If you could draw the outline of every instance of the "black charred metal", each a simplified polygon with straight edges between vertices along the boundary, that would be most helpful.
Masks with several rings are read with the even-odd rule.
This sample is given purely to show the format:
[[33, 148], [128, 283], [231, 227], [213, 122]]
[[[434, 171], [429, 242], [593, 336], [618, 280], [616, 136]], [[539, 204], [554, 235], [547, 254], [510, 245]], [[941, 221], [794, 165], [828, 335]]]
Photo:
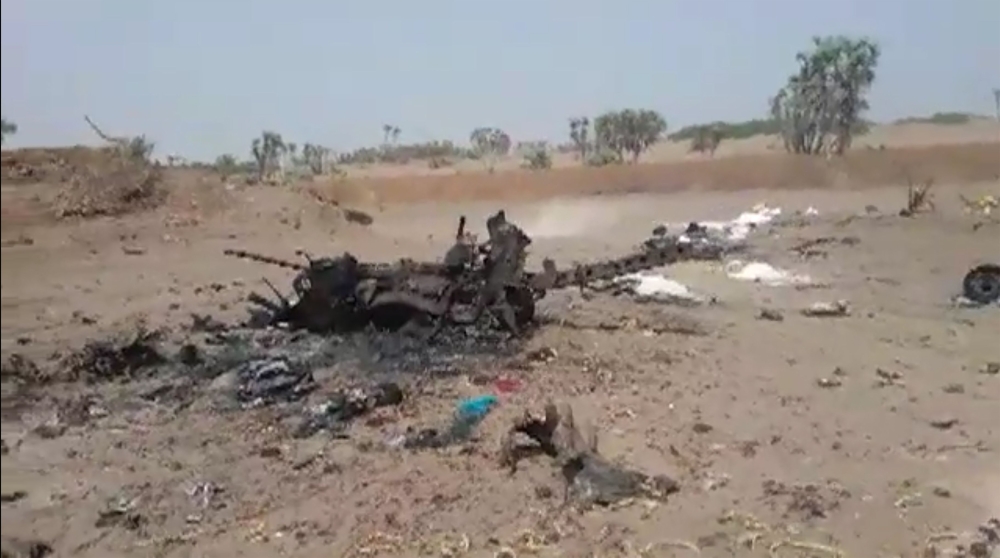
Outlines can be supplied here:
[[454, 244], [447, 252], [442, 262], [418, 262], [406, 259], [393, 263], [364, 263], [347, 252], [339, 257], [313, 259], [306, 256], [307, 263], [296, 263], [240, 250], [225, 250], [227, 255], [280, 266], [298, 271], [292, 282], [294, 298], [290, 300], [273, 287], [277, 302], [253, 292], [247, 300], [264, 309], [266, 325], [279, 325], [321, 333], [344, 333], [372, 327], [378, 330], [395, 330], [415, 326], [428, 329], [430, 337], [446, 326], [480, 324], [487, 313], [496, 316], [494, 323], [518, 336], [535, 321], [535, 304], [548, 290], [579, 286], [689, 259], [718, 259], [723, 253], [723, 245], [700, 238], [698, 242], [682, 241], [675, 237], [659, 235], [645, 242], [634, 254], [559, 271], [552, 260], [545, 259], [541, 272], [525, 272], [526, 251], [533, 241], [520, 227], [508, 221], [503, 209], [487, 219], [488, 240], [481, 244], [465, 230], [466, 218], [460, 218]]

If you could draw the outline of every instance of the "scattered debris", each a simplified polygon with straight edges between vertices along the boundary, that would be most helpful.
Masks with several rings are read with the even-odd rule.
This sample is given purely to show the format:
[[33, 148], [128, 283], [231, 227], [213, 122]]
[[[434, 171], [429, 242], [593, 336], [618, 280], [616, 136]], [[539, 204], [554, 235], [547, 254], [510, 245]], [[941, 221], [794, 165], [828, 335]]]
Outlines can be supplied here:
[[126, 255], [138, 256], [146, 254], [147, 251], [145, 247], [135, 245], [126, 245], [122, 247], [122, 252]]
[[828, 255], [826, 251], [818, 248], [820, 246], [832, 244], [838, 244], [846, 246], [853, 246], [860, 243], [860, 238], [856, 236], [848, 236], [839, 238], [826, 236], [803, 241], [792, 247], [791, 250], [797, 253], [801, 258], [824, 257]]
[[45, 558], [53, 554], [54, 550], [48, 543], [37, 540], [24, 540], [15, 538], [5, 537], [0, 542], [0, 558]]
[[298, 363], [294, 363], [283, 357], [251, 360], [240, 365], [236, 372], [237, 381], [236, 398], [244, 407], [255, 407], [273, 404], [277, 402], [288, 402], [300, 399], [315, 389], [317, 385], [310, 370]]
[[817, 380], [817, 386], [824, 388], [834, 388], [842, 386], [842, 381], [837, 378], [830, 378], [824, 377]]
[[[668, 495], [680, 490], [676, 480], [663, 475], [651, 476], [635, 471], [623, 469], [598, 454], [596, 434], [592, 429], [588, 435], [579, 429], [570, 406], [565, 403], [558, 405], [550, 401], [545, 406], [544, 417], [534, 417], [527, 411], [515, 421], [505, 437], [501, 449], [501, 463], [516, 471], [518, 461], [528, 456], [542, 453], [554, 458], [567, 484], [566, 497], [584, 506], [595, 505], [607, 506], [630, 499], [643, 497], [655, 500], [664, 500]], [[524, 445], [517, 442], [518, 435], [527, 436], [535, 445]]]
[[0, 366], [0, 380], [5, 381], [13, 381], [25, 385], [37, 385], [46, 383], [51, 379], [48, 375], [43, 373], [34, 361], [18, 353], [12, 353], [8, 357]]
[[850, 315], [850, 304], [845, 300], [838, 300], [833, 302], [816, 302], [801, 311], [804, 316], [813, 317], [842, 317]]
[[[726, 222], [708, 222], [692, 223], [688, 225], [684, 238], [689, 239], [702, 238], [708, 235], [709, 231], [723, 234], [729, 240], [745, 240], [753, 230], [772, 221], [782, 214], [781, 208], [772, 208], [762, 203], [754, 206], [750, 211], [742, 213], [733, 220]], [[666, 226], [661, 230], [666, 231]]]
[[631, 274], [614, 279], [614, 283], [622, 290], [618, 292], [627, 292], [633, 295], [640, 301], [655, 301], [672, 303], [684, 306], [691, 306], [703, 303], [707, 298], [695, 293], [686, 286], [661, 274]]
[[756, 316], [758, 320], [763, 320], [780, 322], [784, 320], [784, 315], [779, 311], [774, 309], [764, 308], [759, 310]]
[[322, 404], [312, 408], [310, 414], [299, 426], [293, 435], [297, 438], [306, 438], [322, 430], [331, 431], [339, 431], [354, 419], [381, 407], [400, 405], [404, 399], [404, 393], [398, 384], [391, 382], [377, 384], [369, 389], [358, 388], [338, 392]]
[[347, 222], [357, 224], [364, 226], [369, 226], [374, 223], [374, 218], [366, 212], [350, 208], [342, 208], [344, 218]]
[[964, 298], [976, 305], [986, 305], [1000, 301], [1000, 265], [992, 264], [982, 264], [971, 269], [965, 276], [963, 280], [963, 294]]
[[958, 424], [959, 422], [957, 418], [951, 416], [934, 419], [929, 422], [930, 426], [940, 430], [949, 430]]
[[393, 446], [400, 446], [411, 449], [438, 448], [465, 442], [470, 440], [476, 428], [495, 406], [499, 401], [494, 395], [484, 395], [463, 400], [458, 405], [450, 424], [447, 428], [427, 428], [415, 431], [411, 430], [389, 444]]
[[17, 237], [0, 241], [0, 247], [6, 248], [10, 247], [19, 246], [30, 246], [34, 244], [34, 239], [28, 236], [21, 232]]
[[903, 217], [912, 217], [919, 213], [929, 211], [933, 211], [935, 208], [930, 191], [933, 185], [933, 179], [926, 180], [923, 185], [915, 185], [912, 180], [908, 178], [907, 197], [906, 206], [900, 210], [899, 215]]
[[119, 337], [106, 340], [90, 341], [80, 350], [70, 354], [64, 359], [63, 364], [68, 370], [68, 380], [73, 381], [82, 379], [88, 382], [110, 381], [125, 378], [131, 378], [142, 369], [166, 363], [167, 359], [162, 355], [157, 346], [162, 335], [161, 331], [149, 330], [141, 321], [131, 332]]
[[495, 316], [503, 328], [516, 335], [522, 334], [535, 318], [535, 304], [548, 290], [579, 286], [689, 259], [719, 259], [724, 247], [717, 242], [681, 242], [677, 237], [658, 237], [647, 240], [640, 251], [625, 257], [559, 271], [551, 260], [543, 261], [543, 273], [531, 273], [523, 270], [527, 247], [533, 242], [519, 227], [507, 221], [504, 210], [500, 210], [487, 220], [489, 242], [477, 245], [473, 236], [465, 233], [465, 217], [460, 218], [455, 243], [440, 263], [419, 262], [403, 260], [393, 264], [362, 263], [348, 253], [336, 258], [308, 258], [308, 266], [237, 250], [226, 250], [225, 254], [280, 266], [298, 271], [293, 283], [296, 299], [291, 302], [271, 287], [280, 297], [276, 303], [254, 293], [249, 300], [265, 310], [255, 314], [260, 325], [285, 325], [321, 333], [357, 331], [370, 325], [382, 330], [425, 330], [429, 340], [447, 325], [474, 325], [486, 314]]
[[761, 262], [744, 262], [740, 260], [733, 260], [726, 264], [726, 273], [731, 279], [756, 282], [770, 286], [809, 285], [813, 283], [812, 279], [805, 275], [797, 275], [774, 267], [769, 264]]
[[105, 528], [115, 526], [122, 526], [129, 530], [137, 530], [144, 526], [147, 518], [135, 511], [136, 501], [132, 500], [119, 499], [110, 503], [107, 509], [100, 513], [94, 527], [101, 528]]
[[528, 352], [524, 356], [528, 362], [543, 363], [548, 363], [553, 361], [559, 356], [556, 350], [550, 347], [542, 347]]
[[991, 518], [973, 531], [959, 532], [946, 531], [931, 535], [924, 543], [923, 556], [927, 558], [991, 558], [996, 548], [1000, 547], [1000, 519]]
[[968, 199], [960, 193], [958, 195], [964, 207], [965, 214], [973, 214], [978, 213], [984, 216], [989, 216], [992, 212], [1000, 206], [1000, 202], [994, 195], [986, 194], [977, 199]]
[[27, 496], [27, 492], [22, 490], [18, 490], [8, 493], [0, 493], [0, 502], [5, 503], [13, 503], [23, 499]]
[[786, 515], [793, 515], [805, 520], [827, 517], [830, 512], [839, 508], [841, 500], [850, 497], [850, 492], [838, 484], [830, 483], [824, 486], [813, 484], [806, 484], [788, 485], [772, 479], [764, 481], [762, 487], [765, 497], [787, 497]]
[[877, 368], [875, 374], [877, 378], [876, 387], [900, 386], [904, 385], [902, 372], [894, 371], [888, 371], [881, 368]]
[[965, 394], [965, 388], [963, 384], [957, 383], [951, 383], [945, 385], [942, 389], [943, 392], [949, 394]]

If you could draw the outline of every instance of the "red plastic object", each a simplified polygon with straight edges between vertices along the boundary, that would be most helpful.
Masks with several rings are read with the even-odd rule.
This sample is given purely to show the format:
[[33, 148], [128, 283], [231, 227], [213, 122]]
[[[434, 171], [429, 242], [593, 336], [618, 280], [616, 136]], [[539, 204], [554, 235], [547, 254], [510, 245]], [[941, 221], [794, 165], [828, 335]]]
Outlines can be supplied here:
[[504, 394], [512, 393], [518, 391], [521, 387], [521, 383], [519, 380], [512, 378], [502, 378], [495, 380], [494, 385], [497, 392]]

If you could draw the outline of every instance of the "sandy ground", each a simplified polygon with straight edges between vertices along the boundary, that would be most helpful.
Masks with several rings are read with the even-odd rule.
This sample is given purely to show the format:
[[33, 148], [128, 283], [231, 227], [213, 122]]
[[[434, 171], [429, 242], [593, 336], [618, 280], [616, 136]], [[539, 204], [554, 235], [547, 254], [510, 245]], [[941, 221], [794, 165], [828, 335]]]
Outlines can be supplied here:
[[[1000, 361], [1000, 312], [995, 308], [957, 308], [951, 303], [969, 266], [1000, 258], [1000, 227], [963, 214], [956, 196], [1000, 192], [997, 181], [936, 186], [937, 211], [910, 219], [895, 216], [905, 197], [904, 187], [679, 192], [503, 202], [509, 216], [535, 237], [530, 266], [546, 255], [566, 263], [612, 256], [634, 247], [658, 223], [731, 218], [760, 201], [783, 208], [787, 214], [813, 206], [820, 214], [765, 227], [750, 237], [755, 257], [816, 279], [816, 288], [775, 287], [732, 280], [719, 264], [685, 263], [664, 272], [716, 302], [693, 307], [638, 302], [609, 294], [551, 293], [541, 304], [546, 321], [526, 349], [553, 348], [552, 362], [531, 361], [522, 355], [479, 359], [447, 376], [420, 373], [396, 378], [415, 393], [403, 406], [354, 423], [348, 439], [292, 439], [274, 409], [218, 412], [201, 393], [189, 407], [140, 398], [156, 379], [109, 385], [58, 385], [30, 403], [4, 392], [2, 482], [3, 539], [44, 540], [60, 556], [102, 557], [361, 556], [381, 540], [381, 556], [492, 556], [504, 545], [524, 556], [766, 556], [776, 542], [817, 543], [860, 557], [923, 557], [929, 540], [941, 548], [1000, 512], [999, 378], [986, 365]], [[199, 205], [198, 219], [182, 219], [177, 205], [143, 215], [69, 223], [9, 219], [8, 207], [37, 195], [4, 188], [2, 347], [4, 359], [16, 352], [41, 362], [143, 317], [182, 336], [193, 311], [227, 320], [243, 318], [247, 291], [262, 290], [260, 276], [287, 285], [289, 272], [220, 256], [230, 246], [291, 258], [296, 247], [320, 254], [349, 250], [365, 259], [436, 258], [444, 252], [459, 212], [479, 228], [498, 201], [442, 201], [385, 206], [370, 227], [342, 223], [335, 210], [295, 191], [260, 187], [236, 188]], [[562, 508], [562, 484], [550, 461], [534, 458], [512, 475], [497, 465], [498, 440], [512, 418], [550, 397], [566, 401], [598, 428], [601, 453], [643, 471], [673, 475], [682, 489], [667, 502], [579, 512]], [[514, 378], [521, 383], [480, 426], [480, 440], [468, 448], [412, 453], [386, 444], [402, 427], [440, 422], [460, 398], [491, 391], [491, 378]], [[107, 411], [52, 437], [35, 428], [84, 395]], [[815, 301], [849, 300], [853, 312], [842, 318], [809, 318], [798, 312]], [[101, 513], [118, 500], [131, 502], [135, 522], [98, 522]], [[792, 248], [821, 236], [834, 239], [808, 259]], [[823, 549], [775, 548], [780, 556], [829, 556]], [[316, 371], [325, 388], [343, 383], [339, 369]], [[760, 309], [777, 310], [783, 321], [759, 320]], [[210, 485], [222, 488], [207, 500], [194, 489]]]

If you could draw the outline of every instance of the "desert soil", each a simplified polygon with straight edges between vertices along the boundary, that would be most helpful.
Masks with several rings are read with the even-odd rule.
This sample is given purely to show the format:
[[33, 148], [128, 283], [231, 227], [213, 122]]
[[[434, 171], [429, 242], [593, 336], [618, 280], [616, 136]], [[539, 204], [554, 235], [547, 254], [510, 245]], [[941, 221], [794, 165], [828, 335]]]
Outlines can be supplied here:
[[[759, 202], [783, 208], [786, 216], [814, 207], [819, 215], [775, 221], [750, 235], [754, 258], [814, 278], [815, 287], [772, 286], [731, 280], [719, 264], [685, 263], [661, 271], [714, 301], [691, 307], [637, 301], [607, 293], [551, 292], [540, 307], [545, 320], [521, 355], [478, 359], [446, 375], [412, 373], [395, 378], [414, 392], [405, 404], [353, 423], [347, 439], [293, 439], [273, 408], [221, 412], [201, 400], [182, 406], [140, 398], [159, 378], [96, 385], [56, 384], [27, 400], [4, 386], [2, 477], [4, 539], [43, 540], [60, 556], [98, 557], [359, 556], [493, 556], [504, 545], [524, 556], [767, 556], [772, 547], [781, 556], [826, 556], [835, 549], [856, 557], [924, 556], [928, 545], [944, 548], [1000, 512], [1000, 378], [988, 364], [1000, 362], [1000, 311], [996, 308], [959, 308], [951, 302], [971, 265], [1000, 259], [1000, 226], [962, 213], [956, 194], [998, 193], [1000, 181], [936, 185], [936, 211], [911, 218], [898, 217], [906, 187], [694, 190], [503, 202], [509, 217], [533, 236], [531, 267], [548, 255], [565, 264], [616, 255], [641, 242], [658, 223], [729, 219]], [[54, 223], [15, 217], [14, 202], [27, 208], [39, 195], [4, 186], [2, 347], [5, 360], [15, 352], [40, 362], [126, 326], [139, 316], [182, 337], [194, 311], [232, 322], [245, 316], [245, 294], [262, 288], [260, 276], [286, 286], [290, 272], [220, 256], [224, 248], [243, 248], [287, 258], [299, 248], [318, 254], [349, 250], [363, 259], [435, 258], [443, 254], [459, 213], [478, 229], [499, 201], [387, 203], [370, 226], [343, 223], [335, 210], [312, 198], [271, 187], [234, 187], [207, 201], [114, 219]], [[666, 502], [581, 511], [562, 507], [562, 483], [551, 462], [536, 457], [511, 474], [497, 465], [498, 440], [513, 418], [549, 398], [570, 402], [579, 419], [595, 424], [602, 454], [645, 472], [675, 476], [682, 488]], [[479, 440], [467, 448], [414, 452], [386, 445], [401, 428], [443, 421], [459, 399], [492, 390], [486, 378], [513, 378], [520, 383], [480, 425]], [[52, 436], [36, 428], [85, 395], [105, 412]], [[851, 314], [835, 318], [805, 317], [799, 311], [815, 301], [849, 300]], [[118, 501], [127, 501], [139, 522], [97, 522]], [[808, 258], [793, 250], [803, 241], [832, 237]], [[339, 369], [316, 371], [325, 388], [343, 383]], [[556, 356], [546, 362], [524, 356], [544, 347]], [[775, 310], [784, 320], [759, 319], [761, 309]], [[196, 488], [218, 486], [209, 502]]]

